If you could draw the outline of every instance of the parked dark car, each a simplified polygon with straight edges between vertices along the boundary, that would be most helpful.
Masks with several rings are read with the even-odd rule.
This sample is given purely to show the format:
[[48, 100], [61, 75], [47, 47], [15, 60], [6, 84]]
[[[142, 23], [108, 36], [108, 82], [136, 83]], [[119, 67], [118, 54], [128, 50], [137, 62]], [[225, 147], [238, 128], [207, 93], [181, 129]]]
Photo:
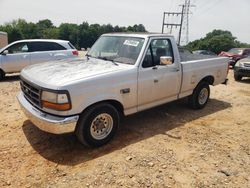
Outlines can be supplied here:
[[208, 50], [197, 50], [192, 52], [194, 53], [192, 54], [201, 55], [210, 55], [215, 56], [217, 55], [213, 52]]
[[240, 81], [242, 78], [243, 77], [250, 77], [250, 54], [248, 57], [240, 60], [235, 64], [234, 71], [234, 77], [236, 81]]
[[232, 67], [234, 67], [238, 60], [239, 61], [241, 59], [245, 58], [250, 55], [250, 48], [234, 48], [232, 49], [227, 52], [222, 52], [218, 55], [220, 56], [229, 57], [230, 59], [230, 61], [229, 62]]

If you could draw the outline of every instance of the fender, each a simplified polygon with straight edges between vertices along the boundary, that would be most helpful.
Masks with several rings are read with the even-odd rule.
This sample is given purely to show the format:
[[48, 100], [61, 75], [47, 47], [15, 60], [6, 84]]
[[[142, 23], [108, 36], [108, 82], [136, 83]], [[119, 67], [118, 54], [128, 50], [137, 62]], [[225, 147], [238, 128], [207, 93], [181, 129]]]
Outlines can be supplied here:
[[119, 102], [124, 108], [123, 102], [121, 98], [121, 97], [115, 95], [109, 94], [101, 94], [103, 95], [93, 96], [90, 98], [85, 99], [78, 107], [78, 112], [82, 112], [83, 111], [90, 106], [92, 106], [92, 105], [103, 101], [107, 101], [111, 100]]

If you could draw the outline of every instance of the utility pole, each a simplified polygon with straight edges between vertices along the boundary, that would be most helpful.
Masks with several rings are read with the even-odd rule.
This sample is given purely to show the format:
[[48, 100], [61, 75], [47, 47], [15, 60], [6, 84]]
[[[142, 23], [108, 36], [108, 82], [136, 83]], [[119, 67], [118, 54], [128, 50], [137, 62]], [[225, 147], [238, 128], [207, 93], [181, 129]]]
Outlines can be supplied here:
[[[185, 39], [183, 40], [185, 43], [186, 45], [189, 41], [189, 21], [190, 7], [196, 7], [193, 5], [191, 5], [191, 0], [185, 0], [184, 4], [184, 16], [183, 20], [184, 18], [183, 25], [183, 32], [185, 32]], [[183, 6], [183, 5], [179, 5], [182, 6]]]
[[[184, 11], [185, 6], [183, 4], [182, 7], [182, 11], [180, 12], [164, 12], [163, 16], [162, 33], [164, 33], [164, 31], [165, 27], [170, 28], [170, 34], [172, 34], [172, 31], [174, 27], [177, 28], [179, 27], [179, 32], [177, 44], [180, 45], [181, 41], [182, 27], [183, 25]], [[169, 19], [171, 15], [172, 16], [177, 16], [177, 17], [181, 16], [181, 19], [179, 23], [173, 22], [175, 23], [172, 23], [166, 22], [166, 15]]]
[[[164, 12], [163, 16], [162, 33], [164, 33], [164, 31], [165, 27], [170, 28], [170, 34], [172, 34], [173, 28], [178, 28], [179, 26], [178, 42], [177, 40], [178, 45], [180, 45], [182, 41], [185, 41], [186, 45], [189, 41], [189, 21], [190, 7], [194, 7], [194, 5], [191, 5], [191, 0], [185, 0], [184, 4], [179, 6], [183, 7], [181, 12]], [[172, 17], [174, 16], [181, 17], [180, 20], [180, 21], [172, 23], [169, 22], [171, 15]], [[182, 40], [181, 41], [183, 34], [185, 30], [185, 40]], [[168, 17], [168, 19], [165, 18]]]

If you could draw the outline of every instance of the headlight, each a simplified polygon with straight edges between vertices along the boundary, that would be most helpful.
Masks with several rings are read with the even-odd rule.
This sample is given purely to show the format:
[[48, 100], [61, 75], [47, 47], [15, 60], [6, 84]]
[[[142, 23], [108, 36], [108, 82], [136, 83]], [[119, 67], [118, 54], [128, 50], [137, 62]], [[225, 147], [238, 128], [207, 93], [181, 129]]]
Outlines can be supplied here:
[[64, 93], [58, 93], [47, 91], [42, 91], [42, 98], [41, 96], [42, 103], [42, 107], [56, 110], [60, 111], [64, 111], [69, 110], [71, 109], [71, 105], [70, 103], [69, 96], [66, 92]]
[[239, 62], [238, 65], [240, 67], [244, 67], [244, 63], [243, 62]]
[[244, 63], [240, 62], [239, 65], [240, 67], [244, 67]]
[[234, 65], [237, 67], [244, 67], [244, 63], [239, 61]]

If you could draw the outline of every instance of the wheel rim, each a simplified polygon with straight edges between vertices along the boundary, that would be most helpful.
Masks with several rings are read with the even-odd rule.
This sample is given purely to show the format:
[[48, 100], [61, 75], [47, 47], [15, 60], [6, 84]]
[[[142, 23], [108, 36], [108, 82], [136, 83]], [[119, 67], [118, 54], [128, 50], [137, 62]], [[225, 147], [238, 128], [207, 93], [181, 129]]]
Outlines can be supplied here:
[[97, 140], [101, 140], [106, 138], [109, 135], [113, 128], [113, 119], [110, 115], [106, 113], [102, 113], [96, 117], [95, 118], [92, 122], [91, 124], [90, 131], [92, 137]]
[[208, 98], [209, 93], [208, 95], [208, 89], [207, 88], [203, 88], [200, 92], [198, 98], [199, 103], [200, 105], [204, 105], [206, 102]]

